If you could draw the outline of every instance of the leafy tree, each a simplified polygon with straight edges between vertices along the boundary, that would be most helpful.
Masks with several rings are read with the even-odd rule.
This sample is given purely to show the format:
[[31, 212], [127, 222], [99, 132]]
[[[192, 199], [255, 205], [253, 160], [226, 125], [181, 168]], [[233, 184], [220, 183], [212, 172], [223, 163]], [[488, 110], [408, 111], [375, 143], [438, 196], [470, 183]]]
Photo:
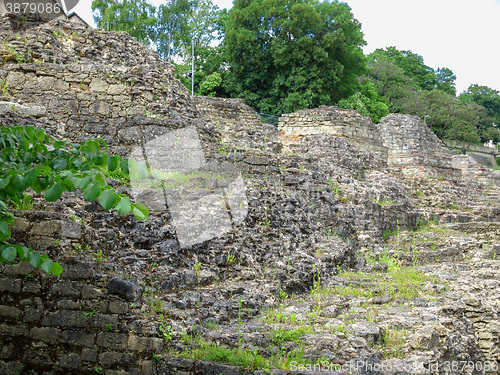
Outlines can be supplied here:
[[365, 44], [359, 22], [355, 20], [348, 5], [337, 1], [319, 3], [315, 0], [300, 1], [296, 0], [236, 0], [227, 20], [225, 42], [228, 55], [229, 70], [225, 83], [231, 95], [244, 98], [248, 104], [260, 111], [275, 114], [294, 111], [300, 109], [332, 104], [354, 93], [357, 87], [357, 77], [365, 72], [365, 59], [360, 47]]
[[222, 82], [222, 78], [219, 72], [215, 72], [210, 75], [201, 83], [199, 91], [200, 95], [210, 96], [214, 97], [216, 94], [216, 88], [220, 87], [220, 86]]
[[389, 113], [388, 100], [385, 98], [380, 96], [375, 85], [371, 80], [367, 79], [361, 86], [360, 91], [348, 98], [340, 100], [338, 104], [340, 108], [352, 109], [357, 110], [361, 115], [371, 117], [374, 123], [379, 123], [381, 118], [385, 116]]
[[456, 91], [455, 82], [456, 78], [455, 74], [448, 68], [438, 68], [435, 72], [437, 81], [436, 85], [436, 89], [443, 91], [451, 95], [456, 96]]
[[170, 60], [172, 55], [176, 55], [182, 51], [182, 47], [187, 43], [189, 43], [190, 33], [188, 21], [192, 14], [192, 9], [195, 3], [191, 0], [170, 0], [158, 7], [158, 33], [157, 48], [160, 55]]
[[141, 203], [132, 203], [126, 195], [117, 193], [108, 185], [103, 171], [119, 171], [128, 174], [130, 165], [134, 166], [133, 170], [143, 174], [147, 172], [144, 166], [137, 167], [138, 163], [130, 163], [129, 159], [121, 159], [119, 155], [114, 156], [102, 151], [99, 141], [90, 140], [80, 145], [76, 145], [56, 140], [40, 129], [31, 126], [23, 127], [0, 127], [0, 263], [27, 260], [30, 264], [52, 274], [59, 275], [63, 269], [58, 263], [51, 261], [48, 257], [22, 245], [11, 244], [8, 241], [11, 236], [9, 226], [14, 224], [14, 216], [8, 209], [11, 202], [20, 205], [26, 190], [31, 189], [38, 194], [42, 194], [47, 201], [52, 202], [58, 200], [64, 191], [81, 190], [85, 199], [89, 201], [98, 201], [105, 210], [114, 209], [120, 214], [133, 213], [138, 219], [145, 220], [148, 216], [148, 209]]
[[376, 50], [368, 57], [372, 60], [390, 60], [400, 68], [401, 68], [405, 75], [410, 78], [416, 87], [426, 90], [433, 90], [437, 84], [436, 74], [432, 68], [424, 64], [423, 57], [410, 51], [401, 51], [393, 47], [387, 47], [385, 50], [381, 49]]
[[92, 0], [92, 7], [94, 20], [99, 28], [110, 31], [126, 31], [139, 41], [149, 46], [157, 39], [157, 19], [155, 16], [156, 8], [145, 0], [134, 1], [130, 0]]
[[498, 91], [485, 86], [475, 84], [470, 86], [467, 90], [460, 95], [461, 100], [466, 103], [476, 103], [486, 108], [490, 120], [484, 125], [483, 133], [484, 133], [482, 137], [484, 141], [491, 139], [496, 142], [500, 142], [500, 135], [499, 131], [500, 121], [500, 95]]
[[402, 105], [402, 101], [411, 96], [417, 89], [413, 81], [406, 75], [404, 70], [395, 63], [391, 57], [384, 53], [375, 53], [376, 51], [368, 56], [368, 65], [369, 71], [368, 76], [378, 89], [380, 95], [388, 100], [390, 112], [399, 112]]
[[201, 47], [207, 47], [214, 41], [221, 38], [220, 27], [219, 22], [222, 11], [209, 0], [170, 0], [164, 5], [160, 5], [158, 12], [158, 35], [157, 48], [159, 53], [165, 57], [176, 55], [180, 57], [190, 58], [193, 38], [196, 40], [196, 46]]

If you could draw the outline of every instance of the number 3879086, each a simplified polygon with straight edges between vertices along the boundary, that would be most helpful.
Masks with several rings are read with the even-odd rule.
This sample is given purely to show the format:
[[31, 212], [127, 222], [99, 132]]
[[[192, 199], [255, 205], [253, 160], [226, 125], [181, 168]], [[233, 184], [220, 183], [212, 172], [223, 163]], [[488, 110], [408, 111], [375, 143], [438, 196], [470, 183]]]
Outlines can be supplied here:
[[6, 1], [5, 4], [6, 11], [9, 13], [16, 13], [23, 14], [30, 13], [49, 14], [53, 13], [57, 14], [62, 13], [60, 6], [56, 3], [47, 2], [47, 3], [26, 2]]

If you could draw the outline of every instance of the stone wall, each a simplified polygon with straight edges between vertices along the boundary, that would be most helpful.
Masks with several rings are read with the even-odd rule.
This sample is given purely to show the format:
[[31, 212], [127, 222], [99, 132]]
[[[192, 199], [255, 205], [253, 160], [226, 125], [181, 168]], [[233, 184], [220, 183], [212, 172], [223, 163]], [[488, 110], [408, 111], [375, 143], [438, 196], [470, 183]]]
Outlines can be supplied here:
[[198, 115], [187, 90], [176, 78], [173, 66], [160, 59], [158, 54], [132, 38], [126, 33], [105, 32], [57, 20], [20, 32], [14, 32], [7, 28], [0, 34], [5, 43], [0, 49], [3, 64], [0, 65], [0, 79], [7, 83], [4, 94], [15, 98], [23, 105], [44, 107], [47, 111], [38, 117], [60, 136], [79, 142], [94, 137], [100, 137], [120, 153], [128, 152], [130, 145], [137, 145], [168, 131], [192, 125], [196, 126], [205, 145], [215, 144], [216, 136], [206, 129], [207, 123]]
[[422, 122], [417, 116], [404, 115], [398, 114], [391, 114], [381, 119], [380, 123], [376, 125], [382, 137], [384, 145], [388, 148], [388, 166], [393, 170], [400, 171], [405, 174], [409, 175], [424, 176], [454, 180], [458, 180], [462, 177], [460, 170], [452, 166], [452, 154], [427, 125]]
[[301, 110], [294, 113], [284, 115], [278, 120], [279, 139], [285, 147], [291, 144], [297, 144], [304, 136], [318, 134], [328, 134], [336, 136], [345, 137], [351, 145], [360, 150], [378, 152], [387, 157], [387, 149], [383, 144], [379, 133], [370, 118], [362, 116], [356, 111], [347, 109], [341, 109], [337, 107], [320, 106], [320, 108]]
[[146, 374], [153, 365], [152, 356], [164, 348], [166, 341], [158, 336], [159, 323], [144, 318], [143, 288], [129, 279], [115, 277], [109, 264], [102, 264], [100, 260], [83, 260], [79, 255], [83, 254], [92, 256], [92, 252], [84, 245], [85, 239], [96, 234], [87, 226], [58, 213], [30, 211], [18, 215], [14, 229], [14, 238], [24, 238], [25, 242], [50, 255], [54, 260], [58, 248], [73, 248], [74, 257], [66, 253], [66, 259], [59, 260], [65, 270], [60, 277], [46, 276], [26, 262], [11, 266], [3, 264], [0, 276], [0, 339], [2, 343], [0, 354], [0, 374], [41, 373], [60, 374], [64, 373], [81, 374], [99, 373], [106, 369], [106, 374], [122, 374], [125, 368], [128, 374]]
[[244, 103], [242, 99], [230, 99], [196, 96], [192, 98], [196, 106], [202, 117], [212, 122], [213, 125], [221, 135], [222, 149], [225, 143], [239, 149], [257, 148], [275, 150], [278, 148], [278, 133], [275, 127], [269, 124], [262, 123], [260, 116], [250, 107]]
[[[467, 148], [466, 153], [475, 159], [479, 163], [484, 165], [493, 167], [497, 166], [496, 158], [499, 156], [499, 152], [497, 147], [488, 147], [480, 145], [471, 145], [473, 146], [467, 144], [465, 148]], [[453, 151], [457, 153], [461, 151], [463, 144], [459, 142], [453, 141], [444, 141]]]
[[464, 178], [481, 182], [486, 183], [500, 183], [500, 171], [495, 171], [477, 162], [473, 156], [469, 155], [452, 155], [452, 166], [457, 169], [461, 170], [462, 176]]

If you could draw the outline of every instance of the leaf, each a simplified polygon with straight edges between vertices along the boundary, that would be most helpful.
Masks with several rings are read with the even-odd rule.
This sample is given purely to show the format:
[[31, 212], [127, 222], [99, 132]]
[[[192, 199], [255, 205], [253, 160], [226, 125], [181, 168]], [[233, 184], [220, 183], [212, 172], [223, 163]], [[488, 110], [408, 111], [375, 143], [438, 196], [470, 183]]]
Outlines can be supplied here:
[[40, 268], [47, 273], [50, 273], [51, 271], [53, 262], [49, 259], [45, 259]]
[[89, 201], [91, 202], [96, 200], [99, 196], [101, 192], [101, 188], [100, 183], [97, 181], [87, 187], [84, 191], [84, 198]]
[[60, 276], [60, 275], [63, 271], [63, 270], [62, 266], [58, 263], [56, 262], [52, 262], [51, 270], [50, 272], [56, 276]]
[[43, 130], [39, 130], [37, 131], [36, 132], [36, 140], [39, 141], [43, 141], [43, 140], [45, 136], [45, 132]]
[[40, 263], [40, 254], [37, 252], [30, 252], [28, 255], [28, 262], [34, 267], [38, 267]]
[[20, 245], [16, 245], [15, 247], [20, 260], [21, 261], [28, 257], [29, 251], [29, 249], [24, 246]]
[[37, 171], [36, 167], [34, 167], [28, 172], [24, 175], [23, 179], [23, 183], [24, 183], [26, 187], [30, 187], [35, 181], [37, 176]]
[[54, 160], [53, 166], [54, 170], [59, 171], [61, 171], [67, 168], [67, 161], [63, 159], [59, 159], [55, 161]]
[[9, 183], [12, 177], [10, 174], [9, 176], [8, 176], [4, 178], [0, 179], [0, 190], [5, 189], [6, 187]]
[[53, 202], [59, 199], [63, 191], [63, 188], [61, 182], [57, 182], [49, 188], [44, 194], [44, 198], [49, 202]]
[[75, 186], [80, 189], [82, 190], [86, 188], [90, 182], [91, 179], [90, 176], [86, 176], [83, 178], [76, 178], [75, 181]]
[[10, 236], [10, 231], [8, 226], [8, 222], [4, 220], [0, 220], [0, 231], [2, 236], [0, 238], [2, 240], [8, 239]]
[[117, 195], [114, 189], [108, 189], [103, 191], [99, 198], [99, 202], [104, 209], [106, 210], [110, 210], [115, 204], [117, 199]]
[[64, 178], [62, 181], [63, 185], [67, 188], [65, 189], [69, 191], [73, 191], [75, 190], [75, 186], [73, 182], [70, 178]]
[[117, 211], [120, 215], [122, 215], [130, 213], [132, 209], [130, 200], [128, 197], [124, 196], [122, 196], [120, 201], [119, 202], [115, 207]]
[[17, 255], [17, 251], [16, 250], [13, 246], [9, 246], [3, 250], [1, 254], [3, 258], [4, 258], [8, 261], [11, 262], [15, 259]]
[[101, 174], [100, 172], [95, 175], [95, 180], [98, 181], [101, 187], [105, 187], [107, 184], [107, 182], [105, 178], [102, 173]]
[[129, 175], [130, 173], [129, 160], [131, 160], [126, 158], [121, 160], [121, 168], [123, 172], [125, 175]]
[[107, 161], [107, 166], [109, 171], [114, 171], [118, 167], [120, 160], [120, 156], [118, 155], [111, 157], [108, 156]]
[[132, 211], [135, 217], [139, 220], [146, 220], [149, 215], [149, 212], [146, 206], [140, 202], [133, 205]]

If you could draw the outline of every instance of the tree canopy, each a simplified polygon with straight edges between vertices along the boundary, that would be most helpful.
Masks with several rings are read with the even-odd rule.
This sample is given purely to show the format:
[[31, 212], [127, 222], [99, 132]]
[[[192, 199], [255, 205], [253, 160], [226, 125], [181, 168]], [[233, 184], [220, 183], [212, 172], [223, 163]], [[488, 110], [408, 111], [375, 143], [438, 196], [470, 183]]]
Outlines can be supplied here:
[[365, 43], [360, 23], [355, 19], [348, 5], [339, 1], [301, 0], [235, 0], [231, 11], [218, 9], [210, 0], [168, 0], [157, 9], [146, 0], [93, 0], [94, 17], [99, 27], [109, 30], [127, 31], [137, 39], [156, 49], [162, 57], [175, 64], [178, 77], [187, 87], [191, 87], [191, 63], [193, 47], [195, 67], [194, 81], [196, 94], [225, 97], [240, 97], [259, 112], [278, 115], [321, 105], [335, 105], [356, 110], [377, 122], [389, 112], [418, 115], [428, 123], [439, 137], [469, 142], [478, 142], [490, 139], [500, 142], [500, 94], [486, 86], [472, 85], [457, 98], [455, 84], [456, 76], [451, 69], [444, 67], [435, 69], [425, 64], [423, 56], [408, 50], [399, 50], [395, 47], [379, 48], [365, 57], [361, 48]]
[[361, 48], [365, 43], [359, 22], [355, 20], [348, 5], [337, 1], [327, 2], [287, 0], [236, 0], [228, 16], [225, 39], [229, 68], [226, 84], [231, 95], [244, 98], [249, 104], [261, 112], [276, 114], [291, 112], [303, 108], [310, 108], [325, 104], [330, 105], [355, 92], [357, 85], [357, 77], [365, 72], [365, 59]]

